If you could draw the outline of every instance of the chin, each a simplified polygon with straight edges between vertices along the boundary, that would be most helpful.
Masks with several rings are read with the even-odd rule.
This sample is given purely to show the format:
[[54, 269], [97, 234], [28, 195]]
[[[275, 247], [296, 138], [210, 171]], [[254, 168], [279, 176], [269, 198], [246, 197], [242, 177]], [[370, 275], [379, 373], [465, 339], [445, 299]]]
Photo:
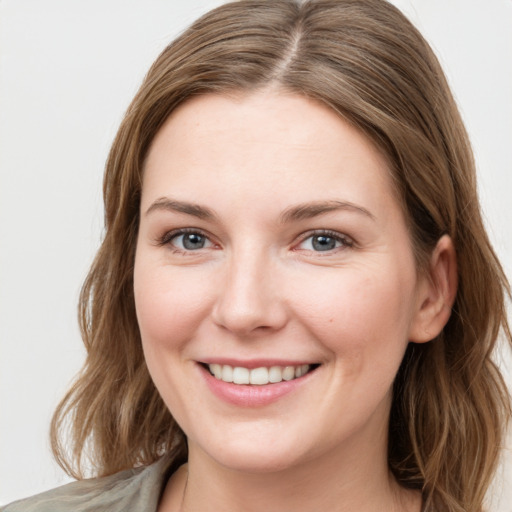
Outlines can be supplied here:
[[264, 453], [260, 450], [257, 454], [242, 454], [238, 453], [228, 454], [220, 454], [217, 463], [233, 471], [244, 473], [275, 473], [287, 470], [300, 465], [300, 458], [272, 453]]
[[[299, 453], [298, 448], [304, 443], [293, 442], [289, 439], [281, 439], [283, 444], [279, 443], [280, 439], [274, 437], [270, 440], [258, 440], [255, 435], [238, 438], [231, 438], [218, 443], [206, 443], [207, 450], [199, 446], [200, 451], [204, 452], [219, 465], [233, 471], [251, 473], [269, 473], [282, 471], [300, 465], [307, 457], [302, 448]], [[193, 449], [193, 443], [189, 443], [189, 450]]]

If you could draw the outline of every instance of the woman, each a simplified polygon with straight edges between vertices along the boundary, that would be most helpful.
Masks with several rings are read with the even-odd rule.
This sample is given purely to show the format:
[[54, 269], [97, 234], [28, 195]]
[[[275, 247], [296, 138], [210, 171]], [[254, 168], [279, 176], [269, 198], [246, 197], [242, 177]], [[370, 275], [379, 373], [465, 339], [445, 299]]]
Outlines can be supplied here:
[[[67, 471], [80, 479], [87, 446], [99, 480], [82, 481], [10, 506], [4, 510], [328, 510], [479, 511], [493, 474], [511, 406], [502, 377], [490, 358], [500, 328], [511, 341], [503, 301], [508, 285], [483, 228], [477, 199], [472, 158], [465, 130], [439, 65], [423, 38], [395, 8], [382, 1], [319, 1], [300, 4], [289, 1], [232, 3], [208, 13], [165, 50], [152, 67], [126, 115], [112, 149], [105, 174], [106, 235], [81, 294], [82, 329], [88, 355], [84, 371], [57, 411], [53, 423], [54, 452]], [[58, 435], [68, 417], [72, 419], [73, 452], [69, 458]]]

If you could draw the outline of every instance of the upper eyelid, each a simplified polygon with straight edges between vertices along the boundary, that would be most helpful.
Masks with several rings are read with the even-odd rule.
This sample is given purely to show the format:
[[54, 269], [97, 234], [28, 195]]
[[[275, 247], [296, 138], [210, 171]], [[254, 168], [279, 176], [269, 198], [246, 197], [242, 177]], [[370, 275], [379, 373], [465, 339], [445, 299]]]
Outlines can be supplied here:
[[316, 229], [307, 231], [302, 234], [298, 237], [300, 243], [301, 242], [313, 236], [320, 236], [322, 235], [327, 236], [355, 244], [354, 239], [350, 236], [346, 234], [333, 230], [327, 229]]
[[[315, 258], [322, 257], [322, 258], [335, 257], [345, 253], [346, 250], [357, 249], [357, 245], [353, 238], [340, 232], [329, 230], [316, 230], [313, 232], [305, 233], [291, 248], [293, 252], [300, 254], [314, 255]], [[311, 248], [302, 248], [300, 247], [305, 241], [315, 236], [327, 236], [335, 239], [341, 244], [337, 247], [323, 251], [318, 251]]]
[[175, 228], [177, 229], [167, 231], [161, 236], [157, 238], [158, 244], [164, 245], [170, 242], [174, 238], [180, 235], [191, 233], [196, 233], [208, 239], [211, 243], [215, 244], [214, 237], [206, 231], [199, 228]]
[[[292, 244], [294, 247], [311, 237], [323, 235], [337, 239], [350, 245], [356, 245], [354, 238], [344, 233], [330, 229], [324, 229], [320, 228], [306, 231], [297, 236]], [[186, 227], [182, 228], [178, 228], [167, 231], [162, 235], [157, 238], [157, 243], [160, 245], [168, 244], [174, 237], [184, 234], [191, 233], [196, 233], [208, 239], [212, 244], [219, 245], [216, 237], [204, 229], [193, 227]]]

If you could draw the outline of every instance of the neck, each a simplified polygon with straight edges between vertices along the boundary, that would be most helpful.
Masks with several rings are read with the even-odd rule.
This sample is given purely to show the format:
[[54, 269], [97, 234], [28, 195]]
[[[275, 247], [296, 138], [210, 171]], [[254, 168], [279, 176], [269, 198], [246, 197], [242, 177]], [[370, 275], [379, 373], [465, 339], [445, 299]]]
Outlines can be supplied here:
[[386, 510], [392, 512], [419, 512], [421, 507], [420, 494], [400, 488], [389, 472], [387, 465], [387, 437], [384, 431], [379, 442], [373, 442], [370, 451], [367, 444], [363, 450], [354, 439], [330, 452], [285, 469], [275, 471], [255, 472], [236, 470], [219, 465], [196, 445], [190, 443], [189, 463], [170, 490], [174, 493], [173, 507], [160, 507], [161, 512], [229, 512], [243, 510], [248, 512], [294, 510], [298, 512], [315, 512], [319, 510], [371, 512]]

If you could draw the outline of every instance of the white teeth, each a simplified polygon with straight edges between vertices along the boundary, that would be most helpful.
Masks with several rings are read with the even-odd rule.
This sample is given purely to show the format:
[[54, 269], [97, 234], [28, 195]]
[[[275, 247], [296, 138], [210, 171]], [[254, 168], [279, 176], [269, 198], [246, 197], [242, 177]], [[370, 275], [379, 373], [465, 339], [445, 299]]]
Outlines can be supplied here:
[[250, 382], [250, 373], [249, 369], [241, 367], [235, 367], [232, 372], [233, 378], [233, 383], [238, 384], [249, 384]]
[[271, 383], [278, 383], [283, 381], [289, 381], [304, 375], [309, 371], [310, 365], [306, 364], [295, 366], [287, 366], [283, 367], [277, 366], [273, 366], [269, 368], [265, 367], [261, 367], [253, 369], [249, 369], [244, 367], [233, 367], [229, 365], [211, 364], [208, 366], [210, 371], [216, 378], [229, 383], [241, 384], [264, 385]]
[[305, 364], [297, 367], [296, 366], [295, 373], [295, 378], [301, 377], [302, 375], [306, 374], [309, 369], [309, 365]]
[[269, 382], [272, 383], [277, 383], [282, 381], [282, 371], [281, 367], [277, 366], [274, 366], [269, 369]]
[[291, 380], [295, 378], [295, 367], [291, 366], [286, 366], [283, 370], [282, 374], [283, 378], [283, 380], [287, 381]]
[[262, 368], [258, 368], [250, 370], [250, 384], [259, 385], [263, 385], [269, 383], [269, 370], [263, 366]]
[[233, 382], [233, 369], [232, 367], [228, 365], [223, 365], [222, 370], [221, 379], [226, 382]]
[[222, 377], [222, 366], [219, 364], [211, 364], [209, 368], [210, 368], [210, 370], [217, 379], [221, 379]]

